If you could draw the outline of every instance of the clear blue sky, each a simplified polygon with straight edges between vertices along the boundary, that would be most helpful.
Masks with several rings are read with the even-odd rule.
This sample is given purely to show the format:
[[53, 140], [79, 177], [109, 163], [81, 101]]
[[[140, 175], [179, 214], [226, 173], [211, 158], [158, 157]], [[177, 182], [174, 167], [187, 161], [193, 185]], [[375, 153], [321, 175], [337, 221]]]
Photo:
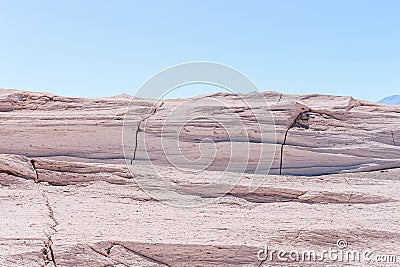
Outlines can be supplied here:
[[315, 93], [349, 95], [374, 101], [400, 92], [400, 0], [317, 0], [233, 1], [209, 0], [193, 1], [152, 0], [146, 1], [55, 0], [43, 1], [0, 0], [0, 88], [14, 88], [35, 91], [47, 91], [68, 96], [108, 96], [123, 93], [132, 93], [151, 75], [169, 66], [190, 61], [213, 61], [226, 64], [240, 70], [252, 79], [262, 91], [273, 90], [289, 93]]

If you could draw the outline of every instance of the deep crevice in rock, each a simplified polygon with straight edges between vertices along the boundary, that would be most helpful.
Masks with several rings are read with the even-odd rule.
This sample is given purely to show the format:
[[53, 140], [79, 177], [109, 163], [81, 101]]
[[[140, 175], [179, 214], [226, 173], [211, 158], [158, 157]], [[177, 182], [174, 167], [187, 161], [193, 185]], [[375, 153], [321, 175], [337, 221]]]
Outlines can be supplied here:
[[[281, 145], [280, 154], [280, 161], [279, 174], [282, 175], [283, 159], [284, 146], [286, 145], [287, 136], [290, 129], [294, 127], [299, 127], [307, 129], [309, 128], [309, 125], [304, 123], [305, 120], [308, 120], [308, 116], [306, 113], [310, 111], [308, 110], [304, 110], [305, 109], [304, 107], [303, 110], [298, 114], [294, 120], [289, 126], [286, 130], [285, 132], [283, 141]], [[304, 117], [305, 115], [306, 117], [306, 118]]]
[[278, 101], [275, 103], [279, 103], [281, 100], [283, 96], [283, 94], [280, 94]]
[[134, 160], [136, 159], [136, 156], [138, 144], [138, 136], [139, 132], [144, 132], [144, 129], [141, 129], [141, 125], [148, 119], [156, 113], [158, 109], [162, 107], [164, 104], [164, 102], [160, 102], [162, 103], [158, 106], [154, 106], [148, 116], [147, 116], [140, 120], [137, 126], [135, 133], [135, 144], [132, 158], [130, 164], [132, 165]]
[[44, 266], [46, 266], [50, 264], [51, 263], [53, 263], [54, 266], [57, 267], [55, 260], [54, 252], [52, 248], [52, 242], [51, 237], [48, 236], [48, 240], [44, 242], [44, 246], [45, 246], [42, 251], [43, 257], [45, 264]]
[[326, 118], [332, 118], [337, 120], [341, 120], [338, 117], [334, 116], [331, 112], [324, 110], [317, 110], [306, 107], [303, 107], [301, 112], [299, 112], [295, 119], [293, 121], [286, 130], [284, 136], [282, 144], [281, 143], [280, 155], [279, 174], [282, 175], [283, 161], [284, 146], [286, 145], [287, 138], [289, 130], [296, 127], [298, 128], [309, 129], [310, 127], [308, 120], [309, 120], [311, 114], [316, 114]]
[[34, 171], [36, 176], [35, 183], [38, 183], [39, 182], [39, 178], [37, 170], [35, 165], [35, 161], [32, 159], [31, 158], [30, 162]]
[[[49, 200], [45, 193], [43, 191], [42, 193], [43, 197], [45, 200], [45, 204], [48, 209], [48, 215], [53, 222], [53, 223], [49, 225], [50, 228], [53, 233], [53, 234], [57, 232], [56, 228], [59, 224], [55, 218], [54, 215], [54, 211], [50, 204]], [[57, 266], [54, 253], [52, 246], [53, 243], [51, 234], [47, 234], [47, 241], [45, 244], [45, 249], [50, 252], [50, 257], [48, 257], [49, 253], [46, 253], [47, 257], [47, 260], [53, 262], [54, 266], [58, 267]]]
[[[39, 175], [36, 168], [35, 161], [33, 158], [30, 162], [35, 173], [35, 182], [39, 188], [45, 201], [45, 204], [48, 210], [48, 215], [50, 219], [51, 219], [53, 223], [49, 224], [49, 226], [53, 234], [57, 232], [56, 228], [59, 224], [57, 220], [55, 219], [54, 215], [54, 211], [50, 204], [49, 200], [47, 196], [44, 191], [40, 188], [40, 184]], [[46, 234], [47, 240], [44, 245], [45, 246], [42, 252], [45, 263], [46, 267], [51, 261], [55, 267], [57, 267], [57, 262], [56, 264], [55, 255], [52, 246], [53, 242], [52, 240], [52, 236], [50, 233]]]

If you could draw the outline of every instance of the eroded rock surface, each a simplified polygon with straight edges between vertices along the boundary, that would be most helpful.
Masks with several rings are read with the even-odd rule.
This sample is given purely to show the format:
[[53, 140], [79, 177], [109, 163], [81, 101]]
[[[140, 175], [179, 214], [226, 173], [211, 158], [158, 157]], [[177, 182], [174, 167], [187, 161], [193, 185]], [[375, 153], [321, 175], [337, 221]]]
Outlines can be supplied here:
[[[0, 261], [1, 266], [257, 266], [261, 264], [256, 253], [266, 245], [273, 249], [322, 251], [331, 248], [335, 249], [337, 240], [342, 238], [348, 242], [349, 248], [361, 250], [372, 247], [379, 253], [400, 254], [400, 235], [398, 227], [400, 220], [399, 192], [400, 187], [400, 169], [363, 173], [327, 175], [314, 177], [270, 176], [255, 192], [249, 192], [248, 187], [251, 179], [245, 177], [229, 193], [206, 206], [190, 208], [169, 206], [144, 192], [127, 173], [126, 165], [82, 163], [77, 163], [34, 158], [38, 178], [18, 174], [13, 170], [1, 174], [0, 207], [3, 217], [0, 223], [1, 246]], [[190, 187], [196, 181], [196, 185], [207, 182], [203, 177], [214, 177], [220, 174], [217, 170], [192, 173], [168, 167], [157, 167], [168, 181]], [[28, 158], [0, 155], [3, 166], [25, 166]], [[153, 172], [152, 166], [137, 166], [135, 175], [148, 177]], [[273, 266], [285, 264], [276, 260], [264, 263]], [[303, 266], [315, 266], [306, 261]], [[355, 262], [354, 266], [365, 266]]]
[[[277, 132], [275, 141], [262, 142], [250, 111], [241, 105], [241, 99], [233, 95], [217, 94], [209, 97], [227, 99], [233, 104], [228, 108], [214, 104], [196, 106], [196, 114], [228, 122], [232, 111], [239, 115], [248, 125], [252, 154], [243, 157], [250, 162], [245, 174], [233, 171], [228, 173], [228, 177], [239, 180], [226, 195], [216, 199], [198, 188], [213, 182], [226, 166], [226, 156], [230, 143], [240, 146], [245, 139], [239, 130], [228, 140], [225, 132], [210, 120], [190, 121], [182, 134], [181, 149], [190, 160], [198, 157], [197, 143], [204, 138], [211, 138], [220, 150], [216, 161], [206, 170], [198, 171], [199, 164], [194, 163], [191, 169], [178, 169], [170, 166], [157, 147], [162, 123], [171, 111], [184, 100], [166, 100], [155, 109], [151, 100], [135, 99], [129, 110], [132, 136], [147, 139], [150, 146], [155, 145], [151, 155], [154, 166], [145, 161], [143, 142], [131, 141], [126, 149], [136, 154], [130, 172], [124, 160], [122, 138], [123, 120], [130, 101], [129, 96], [99, 99], [84, 99], [61, 97], [49, 94], [7, 90], [1, 90], [0, 95], [0, 211], [3, 216], [0, 222], [0, 266], [268, 266], [298, 266], [298, 263], [281, 261], [275, 257], [271, 260], [260, 261], [256, 254], [266, 246], [276, 250], [314, 250], [318, 253], [329, 248], [336, 249], [339, 238], [348, 242], [348, 249], [357, 250], [373, 249], [372, 262], [351, 262], [350, 266], [367, 266], [377, 264], [375, 256], [382, 254], [400, 256], [400, 199], [399, 195], [400, 183], [398, 126], [400, 111], [399, 107], [376, 104], [355, 100], [349, 97], [282, 95], [278, 93], [265, 93], [274, 117]], [[190, 193], [201, 199], [211, 199], [209, 205], [187, 208], [167, 205], [141, 189], [139, 179], [158, 179], [156, 173], [161, 174], [177, 195]], [[254, 176], [257, 153], [261, 146], [273, 147], [275, 151], [270, 175], [263, 180], [266, 167]], [[176, 116], [177, 124], [166, 125], [164, 138], [171, 144], [180, 118]], [[254, 112], [261, 114], [266, 108], [261, 101], [257, 108], [257, 95], [242, 96], [256, 105]], [[255, 177], [264, 182], [254, 191], [248, 189]], [[323, 263], [330, 266], [344, 266], [343, 262], [335, 262], [326, 257]], [[321, 262], [305, 261], [300, 266], [321, 266]], [[192, 103], [207, 103], [207, 97], [201, 97]], [[306, 173], [313, 176], [298, 176]]]
[[[316, 175], [332, 173], [366, 171], [400, 167], [400, 133], [399, 129], [400, 107], [367, 102], [347, 97], [316, 95], [284, 95], [274, 92], [267, 92], [260, 95], [241, 95], [217, 94], [197, 98], [159, 101], [134, 98], [130, 106], [131, 97], [126, 95], [100, 99], [87, 99], [62, 97], [44, 93], [34, 93], [11, 90], [0, 90], [0, 103], [6, 103], [0, 115], [0, 130], [1, 142], [0, 153], [24, 155], [30, 157], [43, 157], [78, 162], [124, 163], [124, 148], [128, 157], [140, 161], [150, 158], [157, 165], [170, 166], [171, 161], [182, 161], [182, 155], [189, 163], [182, 163], [183, 167], [203, 169], [205, 162], [197, 159], [201, 156], [209, 163], [208, 170], [225, 170], [230, 162], [229, 170], [243, 172], [242, 163], [247, 162], [245, 172], [297, 175]], [[262, 155], [267, 160], [258, 166], [261, 150], [268, 151]], [[125, 115], [125, 141], [123, 146], [121, 136]], [[239, 152], [229, 158], [232, 146]], [[204, 151], [199, 150], [200, 143], [205, 147]], [[246, 102], [251, 104], [251, 108], [246, 107]], [[216, 149], [216, 154], [207, 152]], [[254, 114], [261, 118], [257, 122]]]

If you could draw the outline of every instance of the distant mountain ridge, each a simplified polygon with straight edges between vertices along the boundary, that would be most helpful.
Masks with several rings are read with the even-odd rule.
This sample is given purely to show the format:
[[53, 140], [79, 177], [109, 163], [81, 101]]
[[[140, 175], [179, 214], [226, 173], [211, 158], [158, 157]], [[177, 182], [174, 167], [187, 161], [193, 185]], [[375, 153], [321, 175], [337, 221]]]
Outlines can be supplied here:
[[379, 103], [388, 104], [395, 104], [400, 105], [400, 95], [392, 95], [394, 96], [390, 96], [383, 99], [379, 101]]

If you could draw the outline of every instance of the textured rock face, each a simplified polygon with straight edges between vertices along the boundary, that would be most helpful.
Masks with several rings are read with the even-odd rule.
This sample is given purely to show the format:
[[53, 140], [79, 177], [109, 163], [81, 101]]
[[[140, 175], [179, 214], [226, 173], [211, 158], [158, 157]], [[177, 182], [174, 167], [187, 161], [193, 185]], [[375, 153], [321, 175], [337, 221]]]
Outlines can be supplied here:
[[[44, 93], [34, 93], [0, 89], [0, 213], [0, 266], [299, 266], [344, 266], [343, 262], [335, 262], [325, 257], [323, 262], [307, 261], [300, 263], [290, 263], [277, 259], [260, 261], [256, 254], [266, 246], [276, 250], [314, 250], [318, 253], [329, 248], [336, 249], [338, 239], [346, 240], [350, 250], [373, 249], [372, 262], [351, 262], [351, 266], [377, 265], [375, 255], [400, 255], [400, 198], [398, 193], [400, 188], [400, 140], [399, 129], [400, 107], [363, 102], [347, 97], [312, 95], [283, 95], [272, 92], [262, 95], [268, 100], [269, 108], [264, 105], [260, 95], [240, 96], [221, 94], [188, 100], [166, 100], [155, 104], [152, 100], [134, 99], [125, 125], [129, 142], [122, 143], [123, 122], [131, 99], [127, 96], [93, 99], [66, 98]], [[175, 191], [177, 195], [193, 193], [200, 199], [211, 199], [208, 205], [189, 208], [169, 206], [143, 191], [136, 181], [155, 179], [155, 170], [169, 183], [186, 189]], [[196, 190], [222, 174], [230, 161], [228, 176], [237, 182], [225, 196], [217, 198]], [[262, 180], [270, 165], [257, 168], [257, 161], [263, 148], [271, 158], [271, 175]], [[269, 114], [270, 109], [276, 128], [271, 128], [269, 116], [255, 122], [253, 115]], [[246, 127], [236, 128], [236, 122], [224, 129], [221, 125], [228, 125], [232, 118], [240, 119]], [[123, 152], [124, 147], [132, 161], [133, 176], [129, 171]], [[262, 182], [255, 191], [249, 190], [249, 186], [258, 176]], [[183, 164], [183, 169], [174, 168], [166, 161], [171, 159]], [[229, 160], [231, 145], [242, 151]], [[243, 176], [240, 170], [242, 161], [248, 163]], [[252, 103], [252, 110], [243, 105], [243, 99]], [[210, 159], [214, 159], [206, 170], [199, 171]], [[179, 150], [175, 147], [177, 134], [179, 138]], [[162, 142], [167, 145], [165, 151], [159, 147]], [[154, 166], [145, 161], [149, 156]], [[174, 114], [168, 124], [163, 123]], [[225, 180], [218, 185], [224, 188]], [[191, 120], [193, 113], [197, 119]], [[153, 189], [158, 190], [156, 182]]]
[[[127, 96], [99, 99], [84, 99], [60, 97], [48, 94], [6, 90], [1, 90], [0, 101], [13, 106], [6, 112], [0, 112], [1, 126], [0, 130], [1, 142], [0, 153], [24, 155], [30, 157], [44, 157], [84, 162], [124, 163], [124, 148], [128, 157], [141, 161], [150, 157], [154, 165], [171, 166], [170, 162], [179, 163], [182, 167], [203, 169], [206, 162], [209, 170], [225, 170], [230, 161], [229, 171], [242, 172], [244, 162], [249, 164], [245, 168], [246, 172], [268, 173], [270, 165], [272, 174], [309, 175], [372, 170], [400, 167], [400, 107], [360, 101], [347, 97], [312, 95], [286, 95], [270, 92], [263, 95], [269, 104], [269, 109], [259, 95], [240, 96], [220, 94], [188, 100], [168, 100], [158, 103], [153, 107], [154, 101], [135, 98], [130, 106], [125, 126], [125, 141], [123, 146], [121, 139], [124, 120], [131, 98]], [[258, 114], [259, 119], [265, 113], [264, 120], [254, 121], [254, 114]], [[244, 101], [251, 103], [251, 109], [245, 106]], [[265, 160], [258, 166], [260, 155]], [[232, 148], [237, 150], [230, 159]]]
[[[263, 264], [257, 257], [257, 253], [267, 245], [270, 249], [299, 250], [314, 250], [318, 253], [329, 248], [337, 249], [336, 243], [338, 239], [346, 240], [352, 250], [374, 249], [375, 253], [396, 255], [400, 253], [400, 234], [398, 230], [400, 209], [398, 192], [400, 188], [399, 169], [380, 172], [329, 175], [314, 177], [270, 176], [254, 193], [248, 190], [249, 179], [245, 178], [226, 195], [205, 206], [190, 208], [168, 206], [143, 192], [128, 174], [125, 165], [64, 162], [37, 158], [33, 160], [37, 177], [31, 177], [29, 170], [23, 178], [17, 173], [21, 169], [31, 170], [30, 159], [0, 154], [1, 166], [9, 166], [7, 173], [0, 173], [2, 184], [0, 192], [0, 211], [3, 216], [0, 222], [0, 237], [1, 243], [0, 266], [259, 266]], [[220, 172], [208, 171], [192, 173], [167, 167], [157, 167], [167, 180], [182, 184], [202, 183], [205, 177], [215, 177]], [[135, 166], [137, 176], [149, 177], [152, 172], [150, 166]], [[292, 266], [275, 259], [260, 266]], [[342, 266], [341, 262], [336, 264], [327, 258], [324, 262], [330, 262], [332, 266]], [[365, 266], [365, 262], [355, 262], [350, 266]], [[315, 262], [304, 262], [303, 266], [315, 266]]]
[[[261, 147], [276, 146], [269, 150], [275, 152], [271, 174], [310, 175], [355, 171], [363, 171], [399, 167], [400, 148], [399, 143], [400, 133], [399, 129], [400, 111], [398, 107], [388, 106], [355, 100], [350, 97], [339, 97], [314, 95], [302, 96], [292, 95], [288, 96], [275, 93], [265, 93], [264, 97], [268, 100], [275, 124], [276, 135], [268, 134], [262, 142], [257, 142], [257, 136], [250, 141], [249, 172], [255, 171], [251, 164], [257, 161], [257, 152]], [[192, 106], [200, 109], [204, 117], [220, 121], [229, 120], [233, 113], [237, 112], [247, 128], [246, 132], [252, 134], [252, 128], [257, 128], [257, 124], [261, 124], [265, 130], [264, 121], [253, 122], [251, 113], [268, 113], [263, 101], [252, 110], [240, 109], [243, 99], [249, 102], [257, 103], [260, 96], [254, 95], [243, 96], [239, 99], [234, 96], [220, 94], [209, 97], [222, 101], [226, 98], [231, 100], [229, 111], [223, 106], [212, 105], [207, 106], [208, 99], [202, 101], [200, 106], [195, 105], [198, 100], [192, 100]], [[228, 143], [225, 135], [214, 130], [216, 126], [207, 121], [193, 126], [180, 143], [180, 150], [175, 149], [177, 154], [183, 151], [184, 155], [190, 158], [197, 158], [192, 145], [198, 140], [210, 138], [217, 143], [221, 155], [232, 146], [239, 146], [246, 141], [242, 128], [230, 135], [232, 141]], [[146, 139], [149, 144], [161, 135], [160, 131], [163, 127], [163, 123], [175, 107], [181, 105], [179, 101], [165, 101], [162, 107], [146, 121], [145, 130], [138, 136]], [[163, 131], [164, 143], [168, 143], [169, 133], [173, 133], [178, 129], [172, 124], [165, 124]], [[223, 159], [218, 159], [207, 169], [220, 170], [224, 168]], [[151, 155], [159, 162], [165, 161], [157, 149], [153, 149]], [[258, 173], [265, 173], [269, 167], [258, 169]], [[173, 143], [176, 139], [175, 135], [171, 134], [170, 142]], [[176, 121], [180, 121], [180, 117], [176, 117]]]

